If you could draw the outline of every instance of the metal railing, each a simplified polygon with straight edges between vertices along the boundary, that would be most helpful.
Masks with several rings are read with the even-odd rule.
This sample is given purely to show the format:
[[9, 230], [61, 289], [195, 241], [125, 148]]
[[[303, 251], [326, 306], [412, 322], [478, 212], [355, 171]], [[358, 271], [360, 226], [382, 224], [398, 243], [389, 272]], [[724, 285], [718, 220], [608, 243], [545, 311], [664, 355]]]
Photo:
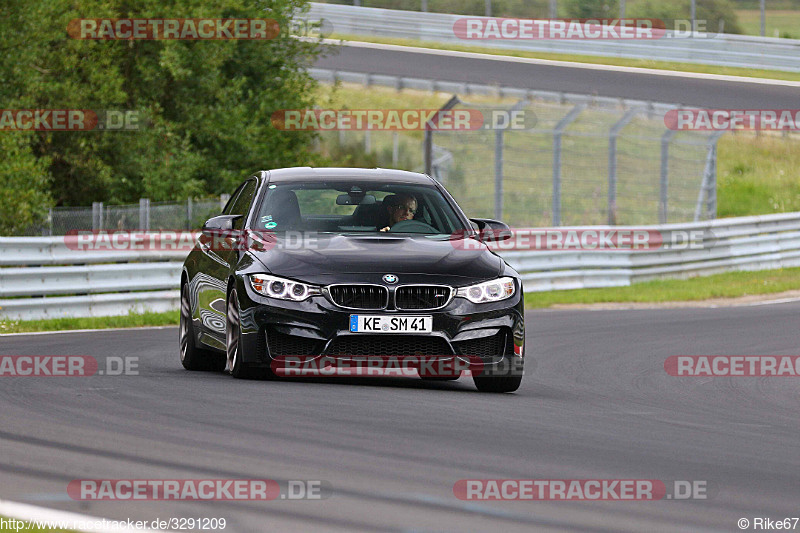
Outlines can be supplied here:
[[331, 4], [313, 3], [305, 19], [310, 22], [324, 21], [323, 30], [329, 34], [417, 39], [427, 41], [513, 50], [628, 58], [681, 62], [763, 69], [772, 69], [800, 72], [800, 40], [736, 35], [720, 33], [706, 37], [680, 37], [670, 30], [664, 38], [651, 40], [491, 40], [465, 40], [457, 37], [453, 30], [455, 21], [465, 17], [460, 15], [394, 10]]
[[[37, 319], [67, 316], [104, 316], [125, 314], [132, 310], [164, 311], [178, 309], [181, 263], [186, 251], [108, 251], [88, 253], [71, 248], [64, 237], [0, 237], [0, 319]], [[597, 287], [626, 286], [638, 281], [660, 278], [679, 278], [738, 270], [758, 270], [800, 266], [800, 212], [689, 223], [636, 227], [664, 233], [700, 231], [705, 239], [699, 249], [632, 251], [628, 250], [544, 251], [500, 251], [501, 255], [522, 274], [526, 292]], [[594, 226], [581, 229], [624, 229], [618, 226]]]
[[486, 118], [498, 112], [507, 116], [516, 111], [530, 118], [523, 129], [480, 129], [476, 131], [426, 131], [423, 143], [408, 132], [340, 132], [328, 142], [363, 139], [365, 152], [392, 151], [392, 166], [397, 167], [396, 153], [402, 137], [406, 160], [424, 161], [424, 165], [410, 166], [408, 170], [425, 171], [444, 183], [464, 209], [476, 216], [499, 218], [514, 226], [598, 224], [646, 224], [695, 221], [716, 218], [717, 145], [721, 132], [677, 132], [666, 127], [664, 115], [679, 106], [673, 104], [524, 89], [319, 69], [308, 70], [319, 81], [333, 83], [339, 81], [364, 85], [446, 92], [458, 95], [447, 103], [451, 108], [478, 111]]

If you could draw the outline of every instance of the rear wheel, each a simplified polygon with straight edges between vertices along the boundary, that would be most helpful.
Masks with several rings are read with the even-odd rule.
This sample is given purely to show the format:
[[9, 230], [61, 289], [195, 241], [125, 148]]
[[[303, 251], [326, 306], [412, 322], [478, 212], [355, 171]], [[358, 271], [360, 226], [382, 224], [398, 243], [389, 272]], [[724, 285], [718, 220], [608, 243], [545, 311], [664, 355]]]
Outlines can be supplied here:
[[184, 284], [181, 289], [179, 334], [180, 346], [180, 357], [182, 365], [189, 370], [214, 370], [219, 371], [223, 369], [223, 360], [221, 356], [209, 350], [197, 348], [194, 335], [188, 284]]

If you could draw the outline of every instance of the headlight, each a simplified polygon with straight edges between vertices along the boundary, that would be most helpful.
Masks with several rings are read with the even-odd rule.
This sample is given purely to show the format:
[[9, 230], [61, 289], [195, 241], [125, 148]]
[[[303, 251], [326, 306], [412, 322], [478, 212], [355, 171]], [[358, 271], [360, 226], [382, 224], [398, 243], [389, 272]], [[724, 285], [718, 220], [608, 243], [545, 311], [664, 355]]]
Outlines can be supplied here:
[[297, 301], [302, 301], [312, 296], [321, 294], [319, 287], [293, 281], [286, 279], [264, 274], [251, 274], [249, 277], [251, 286], [253, 290], [262, 295], [278, 299]]
[[504, 277], [466, 287], [459, 288], [457, 291], [457, 296], [464, 297], [474, 303], [480, 303], [500, 301], [511, 297], [516, 293], [515, 284], [513, 278], [507, 277]]

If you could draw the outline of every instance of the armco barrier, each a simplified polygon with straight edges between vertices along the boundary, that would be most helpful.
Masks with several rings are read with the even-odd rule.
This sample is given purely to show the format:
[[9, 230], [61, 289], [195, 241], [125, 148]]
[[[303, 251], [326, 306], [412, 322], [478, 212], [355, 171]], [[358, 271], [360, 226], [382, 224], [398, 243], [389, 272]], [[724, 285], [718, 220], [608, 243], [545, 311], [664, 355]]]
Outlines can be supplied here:
[[[0, 237], [0, 319], [37, 319], [70, 316], [106, 316], [126, 314], [131, 310], [165, 311], [178, 309], [181, 262], [187, 252], [128, 251], [124, 252], [85, 252], [68, 248], [63, 237]], [[645, 226], [637, 228], [666, 232], [699, 231], [707, 240], [695, 249], [637, 251], [615, 250], [560, 251], [556, 250], [500, 252], [504, 258], [522, 274], [527, 292], [563, 289], [622, 286], [650, 279], [687, 277], [739, 270], [761, 270], [800, 266], [800, 212], [770, 215], [721, 219], [694, 223]], [[590, 226], [581, 229], [624, 229], [611, 226]]]
[[[710, 37], [676, 37], [673, 31], [663, 38], [652, 40], [464, 40], [455, 35], [453, 30], [454, 22], [466, 16], [458, 15], [361, 7], [333, 4], [311, 3], [311, 8], [304, 18], [309, 21], [326, 21], [322, 30], [340, 35], [357, 35], [415, 39], [434, 42], [500, 48], [519, 51], [532, 51], [684, 62], [763, 69], [773, 69], [800, 72], [800, 40], [721, 34]], [[713, 33], [717, 28], [708, 28]]]

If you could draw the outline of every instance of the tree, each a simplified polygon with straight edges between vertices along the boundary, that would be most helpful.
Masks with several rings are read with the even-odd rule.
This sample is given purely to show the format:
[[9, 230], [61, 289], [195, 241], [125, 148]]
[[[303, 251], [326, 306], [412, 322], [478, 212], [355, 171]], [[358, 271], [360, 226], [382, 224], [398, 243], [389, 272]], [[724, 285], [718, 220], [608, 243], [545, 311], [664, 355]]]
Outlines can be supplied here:
[[[87, 205], [93, 201], [134, 202], [140, 197], [174, 201], [196, 196], [229, 192], [249, 173], [260, 169], [312, 163], [316, 156], [310, 154], [314, 133], [279, 131], [271, 126], [270, 115], [277, 109], [311, 107], [315, 83], [304, 70], [322, 50], [319, 43], [299, 40], [288, 36], [289, 23], [297, 11], [305, 8], [306, 0], [82, 0], [39, 0], [0, 5], [0, 93], [6, 109], [79, 109], [132, 111], [138, 116], [139, 130], [124, 131], [48, 132], [8, 131], [0, 133], [14, 138], [4, 142], [16, 149], [3, 155], [15, 159], [2, 168], [25, 168], [42, 172], [42, 179], [30, 181], [31, 197], [46, 202], [49, 196], [59, 205]], [[273, 40], [84, 40], [71, 38], [66, 31], [70, 20], [89, 18], [264, 18], [277, 20], [282, 33]]]

